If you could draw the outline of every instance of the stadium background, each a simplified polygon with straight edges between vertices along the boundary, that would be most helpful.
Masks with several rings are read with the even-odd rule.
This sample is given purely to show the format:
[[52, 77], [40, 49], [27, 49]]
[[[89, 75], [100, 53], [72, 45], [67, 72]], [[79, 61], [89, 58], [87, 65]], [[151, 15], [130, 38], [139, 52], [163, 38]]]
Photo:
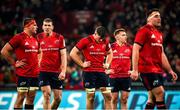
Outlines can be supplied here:
[[[24, 17], [33, 17], [37, 20], [38, 28], [38, 32], [42, 31], [41, 27], [43, 18], [49, 17], [53, 19], [56, 32], [61, 33], [65, 37], [68, 53], [71, 49], [79, 39], [93, 33], [95, 27], [99, 25], [104, 25], [107, 29], [109, 34], [109, 38], [113, 41], [112, 34], [115, 29], [122, 27], [126, 29], [128, 34], [128, 40], [132, 45], [136, 33], [138, 28], [146, 23], [146, 16], [145, 14], [148, 9], [159, 8], [161, 12], [162, 18], [162, 30], [164, 34], [164, 48], [169, 60], [172, 67], [177, 73], [179, 77], [178, 82], [171, 82], [171, 76], [164, 74], [165, 86], [167, 91], [173, 91], [178, 94], [176, 98], [180, 99], [179, 95], [180, 89], [180, 20], [178, 20], [180, 17], [180, 1], [176, 0], [151, 0], [147, 1], [139, 0], [0, 0], [0, 49], [6, 44], [13, 35], [17, 33], [22, 31], [22, 21]], [[14, 92], [16, 89], [14, 68], [10, 65], [0, 55], [0, 95], [7, 93], [12, 90], [11, 94], [15, 94]], [[68, 59], [67, 78], [64, 85], [65, 90], [72, 90], [76, 92], [75, 90], [83, 90], [81, 73], [82, 73], [81, 69], [71, 60], [68, 54]], [[144, 88], [139, 80], [132, 83], [132, 91], [142, 90], [138, 93], [143, 93]], [[180, 104], [178, 103], [176, 107], [180, 110]], [[2, 98], [1, 96], [0, 101], [1, 105]], [[0, 109], [4, 107], [0, 105]]]

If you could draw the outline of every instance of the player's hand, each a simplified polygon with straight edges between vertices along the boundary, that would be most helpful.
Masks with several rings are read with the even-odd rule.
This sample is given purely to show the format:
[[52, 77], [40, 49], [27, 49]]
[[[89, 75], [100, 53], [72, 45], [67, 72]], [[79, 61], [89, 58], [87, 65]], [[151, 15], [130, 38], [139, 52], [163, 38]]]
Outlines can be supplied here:
[[109, 73], [113, 74], [114, 72], [114, 70], [112, 69], [105, 69], [105, 73], [107, 74], [111, 74]]
[[128, 73], [129, 73], [132, 80], [137, 80], [139, 76], [138, 71], [128, 71]]
[[171, 74], [173, 82], [174, 80], [175, 82], [178, 78], [177, 74], [173, 71], [168, 72]]
[[90, 66], [91, 64], [91, 62], [90, 61], [86, 61], [84, 62], [82, 67], [85, 68]]
[[14, 66], [18, 68], [22, 68], [26, 65], [25, 61], [27, 60], [25, 59], [21, 59], [23, 60], [17, 60]]
[[103, 68], [108, 69], [110, 65], [111, 64], [106, 63], [104, 65], [103, 63]]
[[65, 72], [61, 72], [58, 77], [59, 80], [64, 80], [65, 78]]

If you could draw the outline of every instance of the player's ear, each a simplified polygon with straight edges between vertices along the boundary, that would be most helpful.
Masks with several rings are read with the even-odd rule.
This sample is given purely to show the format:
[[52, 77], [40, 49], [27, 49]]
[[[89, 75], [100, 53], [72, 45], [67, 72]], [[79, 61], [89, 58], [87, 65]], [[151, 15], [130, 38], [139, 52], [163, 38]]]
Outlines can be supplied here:
[[52, 30], [54, 30], [54, 25], [52, 25]]

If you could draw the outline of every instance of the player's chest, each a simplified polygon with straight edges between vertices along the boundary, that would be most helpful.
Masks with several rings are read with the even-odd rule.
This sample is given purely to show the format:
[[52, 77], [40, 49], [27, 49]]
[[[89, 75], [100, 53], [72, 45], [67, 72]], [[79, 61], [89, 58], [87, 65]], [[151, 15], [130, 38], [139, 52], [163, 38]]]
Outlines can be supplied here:
[[156, 43], [153, 45], [158, 44], [162, 44], [163, 41], [162, 34], [156, 31], [152, 31], [149, 37], [149, 41], [151, 44]]
[[126, 57], [130, 57], [132, 53], [131, 54], [131, 49], [130, 48], [122, 47], [123, 48], [114, 47], [116, 48], [112, 48], [113, 56], [120, 58]]
[[27, 38], [23, 40], [22, 44], [25, 49], [38, 49], [38, 43], [36, 39], [32, 38]]
[[102, 51], [100, 52], [105, 52], [106, 50], [106, 44], [102, 43], [97, 44], [99, 43], [92, 43], [87, 46], [87, 50], [91, 52], [91, 51], [95, 52]]
[[43, 48], [58, 48], [60, 44], [60, 43], [59, 39], [53, 39], [55, 38], [51, 39], [45, 38], [46, 39], [41, 39], [40, 42], [40, 47]]

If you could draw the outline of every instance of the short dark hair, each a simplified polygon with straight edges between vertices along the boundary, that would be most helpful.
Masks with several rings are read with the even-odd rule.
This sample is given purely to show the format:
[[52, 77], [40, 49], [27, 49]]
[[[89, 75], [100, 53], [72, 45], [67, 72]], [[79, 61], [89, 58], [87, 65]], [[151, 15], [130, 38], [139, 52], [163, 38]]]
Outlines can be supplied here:
[[24, 18], [23, 21], [23, 27], [24, 27], [28, 24], [33, 20], [36, 20], [33, 18]]
[[123, 28], [118, 28], [120, 29], [116, 29], [114, 32], [114, 36], [117, 36], [115, 35], [119, 34], [119, 32], [125, 32], [127, 31]]
[[53, 24], [53, 20], [50, 18], [46, 18], [42, 21], [45, 22], [52, 22]]
[[152, 13], [156, 11], [156, 12], [160, 12], [160, 10], [156, 8], [152, 8], [154, 9], [149, 9], [151, 10], [147, 11], [146, 16], [147, 19]]
[[106, 35], [106, 31], [105, 27], [101, 26], [98, 26], [95, 31], [96, 31], [99, 36], [101, 36], [101, 38], [105, 38]]

